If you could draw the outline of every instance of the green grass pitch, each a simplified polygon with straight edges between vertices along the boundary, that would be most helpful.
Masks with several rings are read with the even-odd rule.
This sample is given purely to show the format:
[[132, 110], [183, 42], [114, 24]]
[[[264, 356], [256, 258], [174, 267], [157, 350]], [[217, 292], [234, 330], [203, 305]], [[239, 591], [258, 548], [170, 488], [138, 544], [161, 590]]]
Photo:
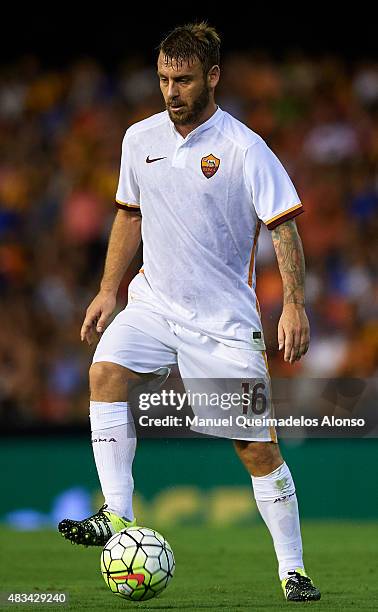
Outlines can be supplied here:
[[100, 549], [76, 547], [65, 541], [59, 534], [52, 531], [22, 533], [0, 529], [1, 557], [0, 590], [26, 592], [66, 591], [69, 595], [69, 605], [6, 605], [2, 609], [27, 610], [62, 610], [66, 609], [109, 610], [133, 609], [196, 612], [203, 610], [242, 611], [259, 610], [268, 611], [311, 606], [319, 610], [377, 610], [378, 602], [377, 536], [378, 526], [373, 523], [355, 523], [305, 522], [302, 527], [307, 570], [322, 593], [322, 601], [309, 604], [289, 604], [284, 600], [276, 573], [276, 562], [269, 534], [262, 524], [245, 527], [216, 528], [203, 526], [166, 529], [161, 530], [174, 549], [177, 565], [174, 579], [162, 595], [144, 603], [134, 603], [119, 599], [108, 590], [99, 571]]

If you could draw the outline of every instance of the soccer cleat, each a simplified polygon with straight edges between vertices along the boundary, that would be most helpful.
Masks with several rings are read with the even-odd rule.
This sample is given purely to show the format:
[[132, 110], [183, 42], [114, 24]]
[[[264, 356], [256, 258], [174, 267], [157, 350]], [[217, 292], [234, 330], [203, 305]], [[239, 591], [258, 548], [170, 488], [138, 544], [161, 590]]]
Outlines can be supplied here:
[[59, 531], [65, 539], [69, 540], [74, 544], [80, 544], [86, 546], [105, 546], [110, 537], [123, 529], [136, 526], [136, 519], [129, 521], [110, 512], [105, 510], [107, 506], [105, 503], [96, 514], [86, 519], [79, 521], [69, 519], [65, 519], [60, 522], [58, 526]]
[[320, 591], [314, 586], [312, 580], [308, 577], [303, 569], [297, 567], [296, 571], [288, 572], [289, 577], [281, 581], [284, 594], [287, 601], [301, 602], [308, 601], [316, 601], [320, 599], [321, 595]]

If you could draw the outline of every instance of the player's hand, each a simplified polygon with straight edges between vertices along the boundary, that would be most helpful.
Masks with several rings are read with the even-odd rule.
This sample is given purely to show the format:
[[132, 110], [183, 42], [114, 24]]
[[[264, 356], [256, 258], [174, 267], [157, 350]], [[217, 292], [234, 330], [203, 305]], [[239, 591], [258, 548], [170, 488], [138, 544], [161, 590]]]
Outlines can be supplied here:
[[282, 314], [279, 321], [278, 328], [278, 340], [279, 350], [284, 349], [284, 361], [292, 363], [299, 360], [308, 350], [310, 338], [310, 331], [308, 319], [305, 310], [304, 306], [299, 304], [290, 303], [284, 305]]
[[89, 345], [96, 341], [104, 330], [107, 321], [114, 311], [116, 306], [116, 295], [111, 292], [100, 291], [91, 303], [87, 309], [85, 318], [80, 332], [81, 340], [82, 341], [86, 340]]

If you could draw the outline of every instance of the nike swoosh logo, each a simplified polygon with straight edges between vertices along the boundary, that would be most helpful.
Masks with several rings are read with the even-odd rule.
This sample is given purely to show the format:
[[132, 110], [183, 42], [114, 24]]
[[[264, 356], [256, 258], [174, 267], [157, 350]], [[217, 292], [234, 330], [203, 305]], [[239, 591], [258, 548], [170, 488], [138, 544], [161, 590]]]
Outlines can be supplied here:
[[151, 163], [164, 159], [166, 159], [166, 157], [162, 157], [151, 159], [150, 159], [148, 155], [145, 161], [147, 162], [145, 163]]
[[137, 580], [138, 584], [138, 586], [144, 582], [145, 576], [142, 574], [128, 574], [126, 575], [112, 575], [112, 577], [115, 581], [122, 580]]

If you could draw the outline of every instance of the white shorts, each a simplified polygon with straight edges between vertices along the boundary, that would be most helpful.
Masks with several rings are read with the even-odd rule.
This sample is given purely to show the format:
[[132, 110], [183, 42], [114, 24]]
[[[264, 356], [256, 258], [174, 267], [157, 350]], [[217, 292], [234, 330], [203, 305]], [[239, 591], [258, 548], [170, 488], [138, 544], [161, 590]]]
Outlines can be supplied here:
[[[231, 393], [242, 393], [247, 390], [251, 393], [253, 386], [256, 382], [263, 391], [266, 401], [263, 413], [259, 410], [254, 414], [244, 401], [236, 401], [225, 409], [223, 404], [200, 405], [190, 402], [194, 414], [198, 419], [198, 423], [191, 424], [191, 430], [210, 435], [234, 439], [277, 442], [275, 427], [259, 423], [255, 426], [253, 419], [272, 418], [270, 381], [265, 352], [227, 345], [203, 333], [189, 330], [159, 313], [154, 312], [152, 306], [141, 301], [130, 302], [125, 309], [118, 314], [102, 335], [95, 352], [93, 362], [110, 362], [118, 364], [138, 373], [168, 374], [172, 366], [178, 366], [187, 394], [206, 393], [213, 399], [216, 392], [220, 398], [229, 397]], [[226, 421], [219, 424], [220, 417]], [[248, 417], [248, 425], [244, 425]], [[208, 419], [205, 425], [203, 419]]]

